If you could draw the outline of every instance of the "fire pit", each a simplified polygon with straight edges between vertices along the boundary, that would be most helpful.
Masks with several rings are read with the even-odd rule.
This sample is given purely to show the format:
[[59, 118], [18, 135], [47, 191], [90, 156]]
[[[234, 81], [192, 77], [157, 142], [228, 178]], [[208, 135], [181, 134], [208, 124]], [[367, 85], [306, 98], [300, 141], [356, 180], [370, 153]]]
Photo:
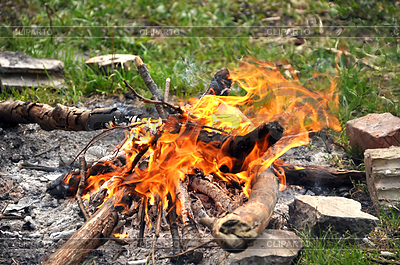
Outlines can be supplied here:
[[[156, 99], [149, 100], [138, 95], [130, 85], [126, 84], [140, 100], [156, 105], [159, 118], [145, 118], [125, 126], [115, 126], [102, 133], [94, 141], [109, 133], [126, 131], [125, 138], [111, 154], [87, 164], [84, 154], [92, 147], [90, 142], [78, 155], [79, 168], [65, 175], [60, 182], [53, 185], [59, 192], [63, 187], [66, 194], [76, 197], [80, 211], [86, 220], [55, 252], [44, 257], [43, 264], [78, 264], [90, 252], [110, 239], [122, 245], [134, 242], [138, 248], [148, 243], [151, 247], [146, 256], [156, 261], [160, 241], [165, 245], [165, 235], [170, 233], [171, 251], [165, 256], [175, 261], [200, 263], [204, 255], [195, 248], [214, 242], [228, 252], [242, 252], [266, 228], [276, 204], [278, 192], [286, 187], [285, 165], [276, 160], [290, 149], [309, 143], [309, 133], [318, 131], [324, 128], [340, 129], [338, 120], [330, 114], [337, 106], [337, 96], [334, 92], [334, 85], [324, 92], [311, 92], [300, 85], [299, 81], [287, 81], [273, 63], [242, 61], [241, 68], [230, 73], [225, 69], [216, 74], [205, 94], [195, 104], [179, 107], [164, 101], [141, 59], [137, 57], [138, 70]], [[228, 96], [233, 81], [246, 91], [246, 96]], [[128, 224], [138, 227], [136, 238], [132, 238], [133, 234]], [[143, 238], [152, 239], [144, 243]]]

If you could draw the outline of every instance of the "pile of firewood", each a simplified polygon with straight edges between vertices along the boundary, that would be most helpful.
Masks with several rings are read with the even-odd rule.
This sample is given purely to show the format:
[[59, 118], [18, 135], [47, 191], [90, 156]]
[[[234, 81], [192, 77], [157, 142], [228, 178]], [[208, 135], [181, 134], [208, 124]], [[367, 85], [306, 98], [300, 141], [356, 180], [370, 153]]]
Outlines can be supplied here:
[[[120, 213], [124, 212], [125, 216], [140, 211], [140, 227], [139, 240], [144, 237], [146, 223], [154, 219], [155, 231], [152, 256], [154, 262], [154, 247], [160, 232], [161, 221], [164, 210], [168, 213], [166, 217], [171, 233], [174, 249], [171, 258], [179, 256], [186, 258], [188, 262], [199, 262], [203, 254], [194, 250], [210, 242], [201, 243], [198, 230], [200, 224], [209, 228], [214, 239], [220, 247], [230, 252], [244, 251], [267, 226], [275, 206], [278, 192], [278, 174], [286, 173], [288, 184], [309, 185], [316, 183], [349, 183], [353, 180], [361, 180], [365, 177], [359, 172], [346, 172], [345, 174], [324, 168], [296, 167], [276, 161], [274, 167], [264, 168], [260, 165], [251, 167], [244, 161], [256, 145], [263, 154], [282, 137], [283, 127], [277, 122], [265, 122], [244, 136], [232, 135], [221, 130], [197, 124], [189, 118], [187, 113], [179, 107], [167, 102], [152, 79], [145, 64], [136, 56], [137, 69], [153, 96], [152, 100], [143, 98], [125, 81], [126, 86], [132, 91], [139, 100], [155, 105], [162, 122], [163, 130], [158, 129], [151, 133], [151, 138], [147, 144], [140, 146], [132, 161], [128, 162], [124, 152], [120, 150], [115, 154], [88, 166], [82, 154], [94, 142], [103, 136], [116, 130], [129, 130], [137, 126], [143, 126], [143, 122], [132, 122], [132, 109], [121, 110], [116, 108], [98, 109], [93, 111], [67, 107], [59, 105], [55, 108], [42, 104], [17, 101], [0, 102], [0, 122], [13, 123], [37, 123], [45, 130], [61, 129], [68, 130], [83, 130], [106, 129], [79, 154], [80, 170], [69, 174], [65, 179], [69, 193], [76, 197], [86, 221], [59, 250], [44, 259], [43, 264], [77, 264], [92, 250], [105, 243], [114, 234]], [[196, 146], [211, 146], [217, 153], [209, 154], [204, 150], [203, 156], [230, 157], [233, 163], [221, 165], [220, 172], [233, 174], [245, 171], [250, 175], [250, 197], [243, 196], [243, 183], [234, 178], [229, 178], [229, 182], [222, 181], [216, 175], [206, 174], [199, 168], [195, 168], [174, 186], [175, 190], [167, 195], [167, 200], [156, 195], [153, 202], [136, 190], [140, 184], [129, 180], [129, 175], [136, 171], [148, 169], [149, 161], [145, 155], [150, 148], [156, 153], [160, 151], [157, 142], [163, 134], [176, 135], [178, 141], [182, 138], [189, 137], [196, 131]], [[128, 177], [119, 183], [118, 188], [111, 196], [106, 189], [100, 189], [90, 196], [90, 205], [102, 205], [93, 215], [89, 214], [81, 198], [88, 189], [87, 177], [112, 172]], [[205, 94], [221, 96], [229, 95], [231, 83], [228, 69], [223, 69], [216, 74]], [[110, 122], [117, 123], [122, 122], [131, 122], [125, 126], [107, 127]], [[146, 216], [151, 207], [152, 216]], [[103, 181], [99, 186], [105, 186]], [[211, 200], [211, 206], [206, 204]]]

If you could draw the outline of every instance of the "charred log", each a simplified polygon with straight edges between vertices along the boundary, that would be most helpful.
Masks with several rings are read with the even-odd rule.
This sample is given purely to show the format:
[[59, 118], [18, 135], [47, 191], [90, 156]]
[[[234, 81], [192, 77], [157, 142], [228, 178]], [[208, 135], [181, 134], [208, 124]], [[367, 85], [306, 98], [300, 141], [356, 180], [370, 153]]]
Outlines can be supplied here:
[[229, 70], [227, 69], [222, 69], [216, 73], [211, 81], [210, 85], [208, 89], [205, 94], [220, 96], [228, 96], [230, 92], [230, 89], [232, 82], [229, 75]]
[[[277, 121], [271, 122], [262, 124], [249, 133], [243, 136], [231, 136], [202, 130], [198, 136], [197, 143], [204, 143], [212, 145], [214, 148], [221, 149], [221, 157], [228, 155], [235, 160], [232, 165], [222, 165], [220, 170], [225, 173], [236, 173], [247, 170], [245, 161], [248, 155], [251, 153], [256, 145], [262, 154], [264, 152], [270, 147], [278, 141], [282, 136], [283, 128]], [[216, 156], [212, 152], [209, 156]], [[204, 149], [205, 156], [207, 148]]]
[[286, 183], [289, 185], [297, 185], [301, 186], [312, 187], [316, 185], [327, 186], [333, 188], [344, 186], [352, 186], [354, 181], [366, 182], [366, 177], [365, 172], [361, 171], [351, 170], [339, 170], [335, 168], [323, 166], [309, 165], [299, 165], [295, 166], [288, 164], [283, 165], [279, 165], [279, 161], [273, 163], [274, 167], [280, 166], [283, 169], [286, 177]]

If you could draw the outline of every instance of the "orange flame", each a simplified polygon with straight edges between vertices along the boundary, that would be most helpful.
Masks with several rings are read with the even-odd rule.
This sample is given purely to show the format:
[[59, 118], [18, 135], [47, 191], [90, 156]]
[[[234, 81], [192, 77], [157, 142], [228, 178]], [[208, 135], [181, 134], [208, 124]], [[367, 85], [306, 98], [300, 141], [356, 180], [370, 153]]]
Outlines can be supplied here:
[[123, 239], [124, 239], [128, 237], [128, 234], [124, 234], [116, 233], [112, 235], [116, 238]]
[[[273, 63], [259, 62], [253, 62], [248, 59], [241, 63], [240, 68], [232, 71], [230, 78], [241, 88], [247, 92], [245, 96], [225, 96], [205, 95], [192, 107], [184, 107], [185, 113], [179, 117], [171, 116], [164, 124], [162, 120], [144, 119], [130, 131], [120, 149], [125, 154], [127, 163], [123, 166], [117, 166], [109, 161], [102, 162], [111, 168], [111, 172], [91, 176], [87, 179], [85, 193], [89, 194], [103, 188], [108, 190], [107, 199], [123, 185], [133, 186], [136, 192], [148, 198], [151, 203], [155, 204], [155, 197], [163, 199], [165, 208], [168, 193], [175, 202], [175, 190], [188, 174], [193, 174], [195, 168], [202, 170], [204, 174], [211, 174], [225, 181], [235, 180], [243, 185], [243, 192], [248, 195], [250, 191], [250, 184], [251, 180], [249, 170], [258, 165], [265, 169], [290, 148], [308, 144], [310, 131], [318, 131], [324, 128], [331, 128], [335, 130], [341, 130], [338, 119], [330, 114], [338, 108], [338, 95], [334, 93], [335, 87], [334, 83], [325, 91], [311, 91], [303, 87], [298, 80], [290, 81], [284, 78]], [[261, 124], [270, 121], [278, 121], [285, 129], [282, 139], [266, 151], [256, 145], [244, 161], [243, 171], [236, 173], [221, 172], [221, 166], [233, 164], [233, 160], [223, 152], [224, 146], [218, 148], [212, 143], [204, 143], [197, 140], [201, 130], [212, 131], [214, 127], [231, 135], [245, 135]], [[284, 173], [276, 170], [278, 176], [280, 180], [280, 189], [284, 188], [286, 184]], [[143, 152], [143, 159], [133, 166], [139, 152]], [[140, 167], [140, 163], [147, 163], [146, 167]]]

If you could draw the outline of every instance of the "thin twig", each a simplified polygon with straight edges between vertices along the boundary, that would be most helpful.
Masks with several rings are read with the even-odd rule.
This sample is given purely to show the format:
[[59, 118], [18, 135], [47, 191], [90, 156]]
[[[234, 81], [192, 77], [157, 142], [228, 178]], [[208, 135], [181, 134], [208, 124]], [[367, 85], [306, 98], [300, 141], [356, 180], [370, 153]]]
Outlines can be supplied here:
[[56, 13], [52, 7], [50, 7], [46, 2], [45, 5], [46, 9], [48, 9], [52, 12], [51, 15], [52, 15], [54, 14], [61, 22], [64, 27], [65, 25], [65, 24], [63, 20], [57, 13], [57, 11]]
[[33, 157], [37, 157], [49, 152], [54, 150], [60, 147], [60, 145], [55, 145], [57, 146], [54, 146], [51, 148], [38, 153], [34, 155], [33, 156]]
[[187, 250], [178, 254], [174, 255], [170, 255], [161, 257], [160, 259], [172, 258], [176, 258], [182, 255], [184, 255], [195, 250], [199, 248], [201, 248], [215, 241], [215, 239], [211, 239], [211, 240], [205, 242], [195, 247], [187, 249]]
[[5, 215], [0, 215], [0, 219], [23, 219], [27, 216], [19, 216]]
[[176, 221], [177, 214], [176, 213], [176, 203], [172, 203], [172, 199], [170, 194], [168, 194], [168, 204], [169, 209], [167, 217], [167, 220], [170, 228], [173, 246], [173, 253], [179, 253], [181, 250], [181, 245], [179, 233], [178, 228]]
[[154, 104], [159, 105], [164, 105], [172, 108], [181, 114], [185, 113], [184, 112], [179, 106], [175, 106], [169, 103], [164, 101], [154, 100], [147, 99], [142, 96], [135, 91], [127, 82], [124, 78], [123, 81], [125, 84], [138, 99], [146, 103]]
[[83, 204], [82, 199], [82, 194], [85, 186], [86, 178], [86, 161], [83, 155], [79, 157], [80, 171], [80, 179], [76, 195], [76, 200], [77, 198], [78, 205], [84, 217], [85, 221], [87, 221], [91, 218], [90, 217]]
[[136, 265], [147, 264], [150, 260], [150, 256], [149, 256], [145, 259], [132, 261], [128, 261], [127, 264], [132, 265]]
[[387, 260], [386, 259], [384, 260], [380, 258], [378, 259], [370, 257], [370, 261], [371, 261], [381, 264], [396, 264], [396, 265], [400, 264], [400, 262]]
[[[46, 8], [46, 12], [49, 19], [49, 23], [51, 32], [53, 32], [52, 20], [51, 16], [53, 11], [47, 3], [44, 4]], [[53, 34], [50, 34], [51, 42], [53, 42]]]
[[153, 136], [151, 141], [150, 142], [150, 143], [143, 147], [142, 148], [139, 152], [135, 157], [131, 165], [131, 166], [130, 170], [126, 173], [131, 174], [138, 163], [144, 154], [148, 151], [149, 147], [155, 145], [158, 140], [161, 136], [161, 133], [159, 129], [156, 134]]
[[14, 262], [13, 265], [20, 265], [20, 264], [16, 259], [12, 258], [13, 262]]
[[23, 219], [26, 217], [24, 216], [15, 216], [3, 215], [6, 209], [10, 203], [11, 202], [7, 202], [6, 206], [3, 208], [0, 214], [0, 219]]
[[[138, 126], [145, 124], [144, 122], [139, 122], [141, 123], [137, 123], [125, 126], [118, 126], [111, 128], [103, 130], [103, 131], [92, 138], [86, 145], [77, 155], [73, 160], [71, 163], [68, 174], [67, 175], [71, 172], [73, 165], [76, 160], [80, 155], [88, 150], [90, 146], [97, 142], [98, 141], [114, 133], [114, 131], [118, 130], [127, 129], [131, 129]], [[105, 133], [110, 132], [111, 130], [111, 133], [104, 135]]]
[[60, 169], [59, 168], [43, 166], [39, 165], [34, 165], [27, 162], [23, 162], [25, 163], [20, 164], [20, 169], [24, 169], [37, 170], [48, 172], [53, 172], [60, 171]]
[[0, 214], [0, 215], [4, 215], [3, 214], [10, 203], [11, 202], [7, 202], [6, 206], [4, 207]]
[[169, 78], [166, 79], [164, 94], [164, 101], [167, 102], [168, 102], [169, 94], [170, 85], [171, 79]]

